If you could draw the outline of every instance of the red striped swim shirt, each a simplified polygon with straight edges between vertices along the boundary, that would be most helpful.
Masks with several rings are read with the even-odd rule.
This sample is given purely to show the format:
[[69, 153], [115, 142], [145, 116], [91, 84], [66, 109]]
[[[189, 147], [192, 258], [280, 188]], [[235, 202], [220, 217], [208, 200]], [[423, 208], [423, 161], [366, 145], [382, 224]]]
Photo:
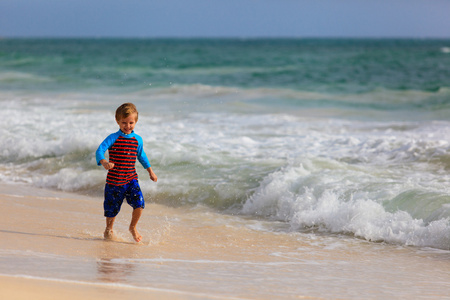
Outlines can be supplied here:
[[123, 185], [138, 177], [135, 166], [137, 155], [138, 141], [134, 137], [128, 139], [120, 136], [115, 142], [109, 150], [109, 161], [115, 164], [113, 169], [109, 170], [106, 181], [110, 184], [117, 185]]
[[105, 151], [109, 149], [109, 162], [114, 163], [114, 168], [108, 171], [106, 182], [112, 185], [123, 185], [138, 177], [135, 166], [136, 160], [137, 158], [146, 170], [150, 165], [150, 164], [146, 155], [143, 149], [143, 145], [142, 138], [133, 132], [129, 135], [125, 135], [119, 131], [119, 132], [112, 134], [106, 138], [98, 148], [96, 154], [97, 162], [100, 166], [100, 160], [105, 159], [104, 155]]

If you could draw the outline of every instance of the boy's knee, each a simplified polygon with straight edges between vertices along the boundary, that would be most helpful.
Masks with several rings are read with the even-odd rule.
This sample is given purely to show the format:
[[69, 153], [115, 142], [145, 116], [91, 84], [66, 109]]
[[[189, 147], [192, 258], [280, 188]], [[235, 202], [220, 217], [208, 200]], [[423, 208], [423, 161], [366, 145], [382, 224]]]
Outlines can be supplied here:
[[142, 199], [142, 201], [130, 203], [128, 204], [134, 209], [144, 209], [145, 207], [145, 203]]
[[145, 203], [143, 195], [137, 180], [132, 180], [134, 181], [130, 182], [128, 193], [126, 199], [127, 197], [127, 203], [134, 209], [140, 208], [144, 209], [145, 207]]
[[119, 210], [105, 210], [104, 212], [104, 216], [109, 218], [113, 218], [117, 216], [119, 212]]

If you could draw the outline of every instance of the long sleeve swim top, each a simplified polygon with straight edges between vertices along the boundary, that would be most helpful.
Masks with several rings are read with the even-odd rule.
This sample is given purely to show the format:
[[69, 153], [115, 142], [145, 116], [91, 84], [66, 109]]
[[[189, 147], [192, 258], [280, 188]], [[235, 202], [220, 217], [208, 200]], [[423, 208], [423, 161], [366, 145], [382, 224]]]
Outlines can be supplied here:
[[96, 152], [97, 165], [101, 165], [100, 161], [105, 158], [105, 154], [106, 150], [109, 150], [109, 162], [114, 163], [114, 168], [109, 170], [107, 175], [106, 182], [113, 185], [122, 185], [126, 184], [132, 180], [138, 178], [135, 167], [136, 157], [145, 169], [152, 167], [143, 148], [143, 141], [141, 137], [133, 132], [127, 135], [123, 133], [119, 130], [119, 131], [110, 135], [101, 143]]

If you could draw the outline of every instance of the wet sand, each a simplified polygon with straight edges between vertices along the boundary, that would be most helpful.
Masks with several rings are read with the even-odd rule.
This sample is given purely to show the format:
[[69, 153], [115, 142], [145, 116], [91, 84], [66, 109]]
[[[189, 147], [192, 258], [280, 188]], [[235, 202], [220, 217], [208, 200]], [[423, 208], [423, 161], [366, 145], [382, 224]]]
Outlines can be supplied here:
[[274, 232], [274, 223], [216, 213], [204, 207], [174, 208], [148, 203], [137, 228], [144, 238], [142, 243], [135, 243], [128, 229], [132, 209], [125, 205], [116, 220], [114, 241], [105, 241], [102, 236], [105, 225], [102, 208], [102, 199], [32, 188], [25, 186], [0, 185], [0, 299], [29, 299], [33, 295], [48, 299], [64, 297], [68, 299], [203, 299], [322, 299], [381, 299], [385, 298], [446, 299], [450, 293], [450, 252], [412, 248], [368, 242], [351, 237], [280, 231]]
[[88, 300], [108, 300], [131, 299], [162, 299], [160, 300], [172, 299], [176, 300], [181, 299], [205, 299], [206, 295], [188, 295], [184, 293], [179, 293], [172, 291], [165, 291], [147, 288], [148, 289], [138, 289], [123, 287], [106, 286], [103, 284], [88, 283], [80, 284], [79, 282], [57, 281], [43, 279], [0, 276], [0, 298], [12, 300], [17, 299], [26, 299], [43, 300], [54, 299], [77, 300], [81, 299]]

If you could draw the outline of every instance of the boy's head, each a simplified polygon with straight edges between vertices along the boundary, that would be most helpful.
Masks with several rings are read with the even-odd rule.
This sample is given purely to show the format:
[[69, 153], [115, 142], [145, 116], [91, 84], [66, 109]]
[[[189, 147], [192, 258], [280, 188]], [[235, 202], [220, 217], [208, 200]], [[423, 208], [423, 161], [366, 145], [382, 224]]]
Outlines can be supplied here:
[[135, 105], [131, 103], [125, 103], [123, 104], [117, 108], [115, 116], [117, 122], [119, 126], [121, 131], [126, 134], [130, 134], [134, 129], [135, 124], [138, 120], [138, 112]]
[[124, 119], [130, 116], [131, 115], [135, 114], [135, 120], [137, 123], [138, 119], [138, 112], [136, 106], [132, 103], [125, 103], [123, 104], [117, 108], [115, 116], [117, 122], [118, 121], [121, 119]]

